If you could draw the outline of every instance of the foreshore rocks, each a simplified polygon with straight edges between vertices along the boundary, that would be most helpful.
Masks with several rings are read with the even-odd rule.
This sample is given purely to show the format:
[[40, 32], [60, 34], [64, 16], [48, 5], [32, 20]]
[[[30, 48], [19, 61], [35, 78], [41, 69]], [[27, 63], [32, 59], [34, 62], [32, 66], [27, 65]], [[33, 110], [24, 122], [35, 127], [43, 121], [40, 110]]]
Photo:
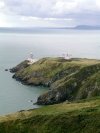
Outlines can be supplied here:
[[25, 85], [29, 85], [42, 86], [49, 87], [49, 89], [38, 97], [36, 104], [43, 105], [47, 105], [60, 103], [67, 100], [71, 101], [74, 100], [87, 98], [91, 98], [91, 97], [100, 95], [100, 62], [99, 60], [85, 59], [79, 59], [77, 60], [74, 58], [70, 60], [66, 60], [57, 58], [44, 58], [30, 65], [25, 61], [21, 63], [15, 67], [10, 70], [10, 71], [15, 73], [12, 78], [14, 78], [18, 81]]
[[5, 71], [8, 71], [8, 69], [5, 69]]

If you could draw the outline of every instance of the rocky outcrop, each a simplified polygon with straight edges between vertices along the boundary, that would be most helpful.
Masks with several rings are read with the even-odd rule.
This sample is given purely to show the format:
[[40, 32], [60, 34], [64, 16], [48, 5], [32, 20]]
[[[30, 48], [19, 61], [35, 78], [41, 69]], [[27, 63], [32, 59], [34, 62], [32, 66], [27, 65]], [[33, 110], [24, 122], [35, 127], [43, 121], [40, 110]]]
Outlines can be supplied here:
[[65, 101], [66, 99], [69, 100], [74, 100], [74, 95], [78, 90], [81, 85], [81, 82], [79, 80], [73, 79], [71, 79], [67, 81], [53, 89], [50, 90], [44, 93], [38, 97], [37, 104], [43, 104], [41, 105], [45, 104], [43, 105], [55, 104]]
[[5, 71], [8, 71], [8, 69], [5, 69]]
[[70, 101], [78, 99], [89, 98], [95, 96], [100, 95], [100, 70], [100, 62], [99, 60], [81, 59], [76, 60], [76, 59], [67, 60], [55, 58], [43, 58], [31, 65], [29, 65], [28, 66], [27, 61], [25, 61], [15, 67], [11, 69], [11, 72], [15, 72], [15, 74], [13, 76], [16, 80], [22, 82], [22, 84], [29, 85], [44, 86], [49, 87], [49, 90], [40, 95], [37, 100], [37, 104], [47, 105], [52, 104], [63, 102], [63, 101], [68, 100]]
[[10, 68], [10, 72], [14, 73], [20, 70], [29, 66], [28, 61], [26, 60], [24, 61], [11, 69]]

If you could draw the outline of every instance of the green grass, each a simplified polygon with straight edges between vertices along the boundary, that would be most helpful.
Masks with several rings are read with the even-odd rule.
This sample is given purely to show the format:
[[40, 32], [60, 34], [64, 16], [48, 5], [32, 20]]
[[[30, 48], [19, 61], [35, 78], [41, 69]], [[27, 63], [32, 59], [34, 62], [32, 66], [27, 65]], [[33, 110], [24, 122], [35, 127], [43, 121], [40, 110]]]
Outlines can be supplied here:
[[65, 102], [61, 104], [51, 105], [52, 106], [47, 106], [40, 108], [27, 111], [21, 111], [10, 115], [2, 116], [0, 118], [0, 133], [68, 133], [100, 133], [100, 97], [95, 97], [95, 98], [84, 100], [77, 101], [70, 103], [72, 102]]
[[[52, 77], [56, 74], [63, 71], [73, 68], [78, 67], [82, 68], [88, 66], [96, 64], [100, 64], [100, 61], [98, 60], [85, 59], [81, 59], [77, 61], [74, 59], [73, 58], [70, 62], [66, 60], [62, 60], [64, 61], [62, 63], [61, 59], [55, 58], [45, 58], [41, 59], [28, 67], [25, 68], [18, 72], [17, 73], [18, 76], [25, 76], [23, 75], [27, 74], [31, 76], [31, 73], [34, 71], [41, 71], [41, 72], [45, 74], [43, 75], [48, 75], [48, 77]], [[22, 63], [24, 65], [25, 64], [26, 66], [26, 61]]]

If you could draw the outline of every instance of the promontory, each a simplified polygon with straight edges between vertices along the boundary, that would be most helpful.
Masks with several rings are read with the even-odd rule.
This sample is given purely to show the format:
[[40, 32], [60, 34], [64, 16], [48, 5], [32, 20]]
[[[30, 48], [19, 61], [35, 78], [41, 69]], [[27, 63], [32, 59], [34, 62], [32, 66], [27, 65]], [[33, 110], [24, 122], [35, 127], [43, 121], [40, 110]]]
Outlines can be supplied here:
[[66, 101], [71, 101], [81, 99], [91, 98], [95, 96], [99, 96], [100, 94], [100, 60], [91, 59], [81, 58], [73, 58], [68, 60], [59, 58], [43, 58], [39, 60], [32, 64], [28, 64], [28, 60], [24, 61], [10, 70], [12, 72], [14, 72], [13, 78], [14, 78], [18, 81], [19, 81], [23, 84], [28, 85], [43, 86], [48, 87], [48, 90], [39, 96], [36, 104], [43, 105], [48, 105], [60, 103]]

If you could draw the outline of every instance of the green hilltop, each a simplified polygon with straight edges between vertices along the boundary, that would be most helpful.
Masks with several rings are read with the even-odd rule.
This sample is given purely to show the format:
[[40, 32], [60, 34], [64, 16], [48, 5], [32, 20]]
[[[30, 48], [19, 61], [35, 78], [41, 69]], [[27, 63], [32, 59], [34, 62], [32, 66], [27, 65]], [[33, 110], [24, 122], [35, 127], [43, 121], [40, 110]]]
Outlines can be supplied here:
[[19, 81], [20, 81], [24, 84], [29, 85], [44, 86], [49, 87], [49, 90], [48, 90], [42, 94], [41, 94], [37, 100], [37, 104], [45, 105], [49, 105], [53, 104], [60, 103], [67, 100], [70, 101], [81, 99], [89, 98], [100, 95], [100, 60], [87, 59], [75, 58], [68, 60], [56, 58], [43, 58], [38, 61], [32, 64], [33, 65], [28, 65], [27, 61], [25, 61], [15, 67], [11, 69], [11, 72], [15, 72], [14, 76], [12, 77], [14, 78]]

